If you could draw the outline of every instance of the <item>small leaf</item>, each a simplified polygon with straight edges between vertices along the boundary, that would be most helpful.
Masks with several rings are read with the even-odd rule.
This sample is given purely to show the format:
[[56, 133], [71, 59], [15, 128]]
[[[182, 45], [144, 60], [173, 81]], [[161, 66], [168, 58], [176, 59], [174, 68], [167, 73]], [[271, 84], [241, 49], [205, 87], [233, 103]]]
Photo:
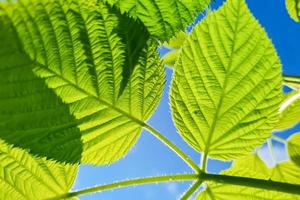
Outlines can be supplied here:
[[175, 64], [177, 59], [178, 59], [178, 55], [180, 54], [180, 50], [176, 49], [177, 50], [173, 50], [166, 54], [162, 59], [163, 59], [163, 63], [173, 68]]
[[169, 47], [167, 48], [179, 49], [181, 48], [188, 35], [188, 33], [181, 31], [179, 32], [166, 43], [164, 43], [164, 46]]
[[174, 121], [184, 139], [195, 149], [215, 158], [228, 160], [237, 158], [249, 153], [256, 147], [260, 145], [269, 137], [274, 126], [278, 119], [279, 104], [282, 100], [282, 88], [281, 65], [275, 49], [266, 33], [252, 15], [243, 0], [229, 0], [217, 11], [212, 13], [196, 26], [183, 45], [180, 55], [175, 67], [175, 75], [171, 87], [171, 102]]
[[300, 133], [296, 133], [289, 137], [287, 145], [288, 152], [290, 157], [292, 161], [300, 167]]
[[[273, 181], [286, 182], [284, 183], [299, 184], [300, 182], [300, 167], [290, 161], [286, 161], [276, 165], [271, 171], [271, 178]], [[299, 196], [298, 198], [300, 198]]]
[[222, 172], [222, 174], [230, 175], [234, 176], [238, 176], [254, 178], [261, 179], [267, 179], [271, 176], [269, 170], [265, 164], [260, 158], [257, 154], [251, 154], [249, 155], [241, 158], [235, 161], [234, 162], [231, 168]]
[[300, 22], [300, 1], [298, 0], [286, 0], [286, 7], [291, 18], [297, 22]]
[[185, 30], [186, 26], [193, 22], [193, 21], [200, 12], [204, 11], [204, 9], [210, 2], [210, 0], [104, 0], [107, 2], [120, 8], [122, 12], [128, 12], [130, 16], [139, 18], [145, 25], [149, 31], [151, 35], [163, 41], [167, 41], [177, 33], [177, 32]]
[[164, 54], [163, 60], [164, 64], [168, 65], [169, 67], [173, 68], [179, 55], [180, 55], [180, 50], [182, 46], [188, 35], [188, 34], [182, 31], [180, 31], [180, 32], [176, 34], [177, 35], [172, 38], [171, 38], [169, 42], [164, 44], [164, 45], [172, 50], [165, 55]]
[[291, 92], [291, 94], [287, 94], [285, 99], [282, 104], [280, 109], [280, 113], [279, 122], [276, 124], [275, 129], [280, 130], [290, 128], [296, 125], [300, 120], [300, 93], [298, 92]]
[[26, 199], [33, 200], [41, 200], [67, 193], [71, 188], [75, 180], [77, 171], [77, 165], [59, 163], [41, 158], [35, 157], [24, 150], [19, 148], [14, 148], [10, 145], [6, 144], [3, 140], [0, 140], [0, 199], [11, 200], [19, 199], [20, 200]]

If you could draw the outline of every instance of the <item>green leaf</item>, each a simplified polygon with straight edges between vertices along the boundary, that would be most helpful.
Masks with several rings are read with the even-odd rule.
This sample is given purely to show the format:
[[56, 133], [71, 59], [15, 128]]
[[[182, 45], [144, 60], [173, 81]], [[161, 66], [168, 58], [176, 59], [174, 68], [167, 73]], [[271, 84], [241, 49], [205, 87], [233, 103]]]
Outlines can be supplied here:
[[294, 89], [299, 90], [300, 90], [300, 77], [298, 76], [289, 76], [285, 75], [284, 78], [284, 83], [288, 86]]
[[169, 47], [167, 48], [179, 49], [181, 48], [186, 39], [188, 35], [189, 34], [183, 31], [178, 32], [174, 37], [172, 37], [169, 41], [169, 42], [164, 43], [164, 46]]
[[250, 152], [256, 147], [262, 144], [271, 134], [273, 127], [278, 119], [278, 112], [282, 97], [282, 87], [281, 64], [273, 45], [264, 30], [251, 14], [243, 0], [229, 0], [217, 11], [212, 13], [195, 27], [193, 32], [187, 39], [182, 47], [181, 54], [176, 64], [176, 68], [171, 90], [171, 102], [174, 121], [184, 139], [195, 149], [215, 158], [227, 160], [237, 158]]
[[300, 1], [298, 0], [286, 0], [286, 7], [291, 18], [297, 22], [300, 22]]
[[0, 9], [0, 38], [1, 42], [0, 51], [0, 109], [0, 138], [11, 144], [30, 150], [34, 154], [41, 156], [45, 156], [63, 162], [80, 162], [82, 151], [81, 135], [79, 130], [76, 126], [76, 121], [70, 114], [68, 106], [64, 105], [62, 101], [57, 97], [53, 91], [49, 90], [43, 80], [35, 76], [31, 69], [35, 66], [28, 56], [23, 53], [12, 26], [8, 17]]
[[178, 59], [178, 55], [180, 54], [180, 50], [178, 49], [174, 50], [173, 50], [166, 54], [162, 59], [163, 59], [163, 63], [173, 68], [175, 64], [177, 59]]
[[280, 115], [279, 122], [276, 124], [275, 129], [280, 130], [281, 130], [293, 127], [294, 126], [300, 121], [300, 93], [298, 92], [291, 92], [286, 95], [285, 99], [282, 104], [280, 110]]
[[210, 2], [210, 0], [104, 0], [107, 2], [120, 8], [122, 12], [128, 12], [130, 16], [136, 17], [140, 18], [145, 25], [148, 29], [151, 35], [163, 41], [167, 41], [177, 33], [181, 30], [185, 30], [186, 26], [193, 22], [193, 21], [200, 12], [204, 11], [204, 9]]
[[164, 44], [165, 47], [171, 48], [171, 51], [164, 55], [163, 60], [164, 64], [168, 65], [168, 66], [173, 68], [179, 55], [180, 55], [180, 50], [185, 40], [188, 35], [188, 34], [182, 31], [180, 31], [172, 38], [171, 38], [169, 42]]
[[[64, 1], [40, 0], [22, 1], [15, 4], [2, 4], [3, 21], [8, 25], [1, 30], [2, 36], [1, 40], [18, 41], [20, 47], [11, 49], [8, 45], [0, 46], [5, 55], [12, 54], [10, 63], [5, 66], [3, 75], [7, 80], [1, 83], [0, 87], [8, 87], [5, 91], [1, 90], [1, 105], [5, 105], [0, 117], [6, 120], [0, 126], [0, 137], [13, 144], [33, 150], [30, 140], [41, 140], [39, 149], [34, 152], [57, 160], [70, 162], [68, 155], [78, 148], [82, 150], [79, 161], [84, 163], [101, 164], [111, 163], [123, 157], [135, 143], [141, 131], [141, 126], [152, 114], [159, 102], [165, 81], [164, 68], [156, 51], [157, 43], [149, 35], [145, 27], [138, 21], [121, 14], [116, 10], [96, 1], [72, 0]], [[35, 75], [43, 79], [47, 86], [39, 86], [36, 82], [23, 86], [22, 72], [31, 68]], [[17, 70], [18, 66], [27, 63], [27, 69]], [[15, 104], [6, 107], [8, 100]], [[34, 78], [30, 75], [25, 82]], [[59, 98], [53, 98], [53, 91]], [[7, 27], [12, 27], [10, 33]], [[56, 113], [48, 116], [49, 112]], [[22, 144], [25, 140], [29, 144]], [[71, 161], [78, 162], [77, 158]]]
[[3, 140], [0, 140], [0, 199], [7, 200], [21, 200], [26, 199], [34, 200], [45, 199], [66, 193], [71, 189], [76, 177], [77, 165], [65, 164], [58, 163], [54, 161], [46, 160], [46, 158], [38, 158], [19, 148], [14, 148], [10, 145], [6, 144]]
[[[228, 170], [223, 171], [222, 174], [235, 176], [239, 176], [267, 180], [271, 179], [275, 181], [294, 183], [299, 184], [299, 172], [300, 168], [297, 169], [292, 163], [288, 161], [280, 164], [271, 169], [268, 169], [264, 162], [256, 155], [249, 155], [234, 162], [233, 166]], [[239, 186], [227, 184], [208, 182], [206, 187], [204, 191], [200, 192], [197, 197], [197, 200], [216, 200], [214, 199], [223, 200], [241, 199], [258, 200], [291, 200], [300, 199], [300, 196], [288, 194], [289, 193], [278, 192], [272, 191], [249, 187], [243, 186]], [[295, 170], [293, 174], [292, 170]]]
[[[271, 180], [276, 181], [282, 182], [295, 184], [299, 184], [300, 182], [300, 167], [290, 161], [286, 161], [276, 165], [276, 166], [271, 169]], [[300, 196], [297, 198], [300, 199]]]
[[250, 154], [235, 161], [230, 169], [223, 171], [222, 174], [230, 175], [235, 176], [239, 176], [252, 178], [263, 179], [267, 179], [270, 177], [270, 173], [268, 168], [265, 164], [260, 158], [257, 154]]
[[289, 137], [289, 138], [287, 142], [287, 147], [289, 155], [292, 161], [300, 167], [300, 133], [296, 133]]

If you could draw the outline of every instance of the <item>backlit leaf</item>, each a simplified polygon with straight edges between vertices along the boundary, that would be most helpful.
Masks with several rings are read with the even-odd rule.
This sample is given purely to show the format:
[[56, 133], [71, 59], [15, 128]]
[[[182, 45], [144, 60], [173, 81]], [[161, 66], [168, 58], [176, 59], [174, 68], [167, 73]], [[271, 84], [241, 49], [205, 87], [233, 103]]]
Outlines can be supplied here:
[[157, 43], [149, 35], [145, 27], [138, 21], [121, 14], [115, 9], [93, 0], [88, 1], [80, 0], [21, 0], [16, 3], [1, 3], [2, 15], [1, 19], [6, 25], [1, 27], [1, 41], [6, 41], [0, 48], [2, 55], [1, 59], [7, 61], [1, 66], [0, 97], [0, 119], [5, 119], [0, 124], [0, 137], [12, 144], [29, 149], [34, 153], [61, 161], [100, 164], [112, 163], [124, 156], [137, 140], [141, 130], [141, 124], [150, 117], [159, 102], [164, 84], [164, 69], [156, 51]]
[[286, 0], [286, 7], [288, 11], [288, 12], [292, 19], [293, 19], [297, 22], [300, 22], [300, 1], [298, 0]]
[[280, 109], [280, 113], [279, 122], [276, 124], [275, 129], [280, 130], [284, 129], [291, 128], [297, 124], [300, 120], [300, 93], [298, 92], [292, 92], [291, 96], [290, 94], [286, 94], [286, 98], [283, 102]]
[[18, 148], [14, 148], [10, 145], [6, 144], [3, 140], [0, 140], [0, 200], [40, 200], [45, 199], [66, 193], [70, 190], [76, 177], [77, 167], [78, 166], [69, 164], [59, 163], [41, 158], [36, 157], [30, 154], [25, 150]]
[[300, 133], [296, 133], [289, 137], [289, 138], [287, 142], [287, 147], [289, 155], [292, 161], [300, 167]]
[[251, 14], [246, 5], [244, 0], [229, 0], [217, 11], [212, 13], [196, 26], [183, 45], [181, 53], [175, 67], [175, 75], [172, 83], [171, 94], [171, 102], [174, 121], [184, 139], [195, 149], [215, 158], [227, 160], [234, 159], [249, 153], [256, 147], [262, 144], [271, 134], [273, 127], [278, 119], [278, 112], [282, 97], [281, 91], [282, 83], [280, 61], [271, 41], [264, 30]]
[[151, 35], [163, 41], [167, 41], [177, 33], [181, 30], [184, 31], [187, 25], [191, 24], [199, 13], [203, 11], [206, 6], [210, 3], [210, 0], [104, 0], [111, 4], [115, 5], [120, 8], [122, 12], [128, 12], [130, 16], [136, 17], [140, 18], [145, 25], [149, 31]]

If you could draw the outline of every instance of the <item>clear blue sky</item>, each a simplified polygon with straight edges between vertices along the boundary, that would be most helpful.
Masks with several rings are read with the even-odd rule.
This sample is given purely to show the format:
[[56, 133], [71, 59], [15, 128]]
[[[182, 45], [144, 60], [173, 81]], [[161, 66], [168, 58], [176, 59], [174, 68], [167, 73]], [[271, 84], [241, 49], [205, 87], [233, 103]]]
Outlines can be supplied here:
[[[118, 180], [137, 177], [172, 174], [177, 173], [192, 172], [186, 164], [182, 161], [172, 152], [150, 134], [143, 131], [137, 143], [127, 156], [118, 162], [109, 166], [101, 166], [96, 167], [84, 165], [80, 167], [78, 178], [73, 190], [81, 189], [99, 184], [109, 183]], [[300, 23], [296, 23], [290, 19], [285, 8], [284, 0], [246, 0], [252, 12], [259, 21], [265, 28], [276, 47], [282, 61], [285, 74], [300, 75]], [[147, 185], [132, 187], [83, 196], [79, 199], [86, 200], [114, 200], [118, 199], [133, 200], [174, 200], [183, 192], [187, 189], [191, 182], [174, 183]], [[167, 69], [167, 83], [163, 98], [158, 108], [153, 116], [148, 122], [162, 132], [167, 137], [176, 144], [189, 155], [198, 163], [200, 162], [200, 155], [191, 149], [181, 138], [177, 132], [173, 124], [170, 113], [168, 94], [170, 80], [173, 72]], [[211, 172], [217, 172], [229, 166], [231, 163], [223, 163], [215, 161], [210, 161], [208, 167]], [[276, 133], [282, 137], [288, 137], [290, 134], [300, 130], [300, 124], [294, 128], [286, 132]], [[216, 8], [222, 4], [222, 0], [216, 0], [212, 8]], [[282, 159], [285, 157], [283, 152], [279, 152], [278, 160]], [[261, 152], [262, 157], [267, 158], [265, 148]], [[279, 144], [275, 144], [276, 150], [281, 151]]]

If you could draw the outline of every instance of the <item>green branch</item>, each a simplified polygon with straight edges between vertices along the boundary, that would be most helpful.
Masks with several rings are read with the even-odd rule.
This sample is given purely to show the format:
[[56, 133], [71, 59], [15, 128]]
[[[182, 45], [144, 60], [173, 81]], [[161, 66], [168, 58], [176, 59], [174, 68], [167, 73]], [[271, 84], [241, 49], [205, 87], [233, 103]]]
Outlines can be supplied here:
[[188, 200], [191, 195], [193, 195], [193, 194], [199, 187], [202, 183], [203, 181], [199, 179], [200, 180], [198, 180], [194, 183], [192, 185], [186, 192], [182, 195], [181, 200]]
[[300, 76], [295, 76], [283, 75], [284, 84], [290, 87], [292, 87], [296, 89], [297, 88], [299, 88], [300, 84]]
[[207, 170], [205, 169], [207, 168], [208, 156], [205, 152], [203, 152], [201, 160], [201, 168], [200, 168], [202, 172], [205, 172], [205, 174]]
[[164, 136], [158, 131], [152, 127], [145, 123], [144, 125], [143, 123], [143, 127], [149, 131], [157, 138], [161, 141], [168, 147], [172, 150], [181, 158], [197, 173], [200, 173], [200, 171], [199, 167], [195, 164], [193, 160], [192, 160], [182, 151], [174, 144], [171, 142]]
[[300, 76], [287, 75], [283, 75], [284, 79], [284, 81], [288, 82], [299, 83], [300, 83]]
[[195, 174], [180, 174], [176, 175], [162, 176], [153, 177], [149, 177], [136, 179], [128, 180], [112, 183], [110, 184], [97, 186], [69, 193], [49, 199], [50, 200], [55, 200], [62, 199], [79, 196], [82, 195], [87, 194], [104, 191], [106, 190], [110, 190], [122, 187], [126, 187], [131, 186], [145, 184], [162, 182], [179, 181], [187, 181], [196, 180], [200, 177], [199, 176]]
[[197, 182], [193, 184], [191, 188], [186, 192], [182, 198], [187, 198], [195, 192], [201, 184], [206, 181], [210, 181], [223, 184], [227, 184], [239, 186], [243, 186], [274, 191], [287, 193], [292, 194], [300, 195], [300, 185], [293, 184], [274, 181], [244, 177], [213, 174], [200, 173], [200, 175], [194, 174], [182, 174], [165, 176], [149, 177], [129, 180], [112, 183], [110, 184], [97, 186], [69, 193], [51, 198], [51, 200], [55, 200], [67, 198], [74, 197], [82, 195], [87, 194], [124, 187], [144, 184], [164, 182], [177, 181], [186, 181], [197, 180]]
[[287, 183], [279, 182], [268, 180], [258, 179], [245, 177], [231, 176], [226, 175], [206, 174], [204, 173], [200, 175], [200, 179], [204, 180], [205, 181], [212, 181], [217, 183], [228, 184], [239, 186], [245, 186], [255, 188], [268, 190], [273, 191], [281, 192], [300, 195], [300, 185], [298, 185]]

